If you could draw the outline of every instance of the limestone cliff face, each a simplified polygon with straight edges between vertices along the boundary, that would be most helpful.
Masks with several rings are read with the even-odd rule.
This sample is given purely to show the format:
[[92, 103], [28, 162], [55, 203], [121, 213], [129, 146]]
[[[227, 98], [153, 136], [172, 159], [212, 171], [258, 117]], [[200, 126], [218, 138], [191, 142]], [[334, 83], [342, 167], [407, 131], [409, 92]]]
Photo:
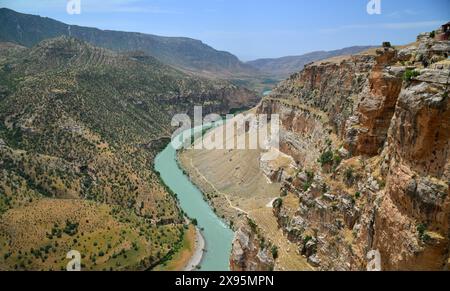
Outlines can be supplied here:
[[272, 256], [267, 247], [261, 247], [261, 242], [256, 234], [251, 229], [246, 226], [242, 226], [236, 233], [232, 248], [232, 254], [230, 258], [230, 269], [234, 271], [269, 271], [274, 269], [274, 261]]
[[[374, 241], [375, 246], [386, 251], [385, 257], [391, 258], [386, 263], [387, 268], [440, 269], [447, 263], [445, 259], [448, 255], [450, 206], [449, 192], [450, 164], [450, 106], [448, 98], [449, 70], [430, 70], [426, 69], [420, 71], [421, 75], [405, 86], [400, 95], [388, 137], [388, 144], [384, 152], [386, 183], [386, 194], [381, 201], [380, 211], [375, 224], [376, 228], [375, 232], [380, 234]], [[403, 230], [410, 226], [416, 227], [417, 223], [427, 227], [428, 235], [417, 242], [415, 254], [403, 251], [413, 240], [400, 237], [396, 244], [388, 243], [389, 233], [408, 234]]]
[[279, 113], [282, 124], [280, 137], [281, 151], [293, 159], [293, 164], [271, 163], [282, 168], [264, 169], [266, 173], [282, 172], [286, 174], [276, 176], [284, 184], [282, 196], [293, 195], [299, 199], [300, 207], [294, 211], [283, 205], [273, 211], [287, 237], [298, 245], [298, 251], [307, 257], [311, 265], [323, 270], [365, 270], [368, 264], [367, 253], [373, 250], [380, 252], [382, 270], [440, 270], [448, 268], [450, 224], [450, 108], [448, 95], [450, 75], [449, 56], [450, 42], [437, 40], [427, 34], [420, 36], [415, 44], [399, 49], [392, 48], [388, 43], [381, 48], [351, 57], [334, 59], [312, 64], [283, 83], [259, 105], [257, 112], [265, 114]]

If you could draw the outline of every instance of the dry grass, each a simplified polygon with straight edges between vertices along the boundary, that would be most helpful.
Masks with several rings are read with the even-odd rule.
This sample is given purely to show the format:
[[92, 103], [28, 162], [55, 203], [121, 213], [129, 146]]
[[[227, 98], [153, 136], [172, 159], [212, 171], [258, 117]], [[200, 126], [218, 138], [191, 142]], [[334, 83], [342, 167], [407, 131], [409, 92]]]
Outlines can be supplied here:
[[[219, 215], [223, 215], [227, 220], [236, 222], [244, 217], [236, 208], [242, 209], [257, 223], [265, 237], [273, 242], [279, 249], [279, 258], [275, 267], [279, 270], [313, 270], [298, 252], [296, 245], [290, 242], [278, 227], [277, 221], [272, 211], [274, 209], [266, 207], [268, 203], [280, 195], [280, 184], [269, 182], [265, 175], [261, 172], [259, 163], [261, 151], [257, 150], [186, 150], [180, 154], [180, 163], [197, 186], [207, 195]], [[286, 200], [294, 209], [298, 209], [298, 199], [291, 197]]]
[[190, 225], [188, 229], [184, 235], [181, 249], [178, 252], [170, 261], [163, 265], [157, 267], [154, 271], [183, 271], [186, 266], [189, 262], [195, 251], [196, 247], [196, 230], [194, 225]]
[[279, 253], [279, 258], [277, 259], [275, 269], [285, 271], [308, 271], [314, 269], [307, 263], [306, 259], [299, 254], [297, 245], [291, 242], [286, 238], [281, 229], [279, 229], [276, 219], [272, 212], [272, 208], [262, 208], [251, 212], [250, 216], [263, 231], [265, 237], [269, 238], [272, 243], [278, 247]]
[[[172, 226], [167, 226], [161, 229], [144, 224], [140, 219], [131, 213], [116, 212], [111, 206], [79, 200], [42, 199], [26, 207], [11, 209], [3, 215], [0, 225], [0, 269], [53, 270], [60, 270], [65, 269], [67, 263], [66, 254], [73, 249], [81, 252], [83, 269], [87, 270], [132, 269], [139, 268], [139, 262], [152, 256], [157, 256], [157, 252], [166, 253], [170, 248], [170, 244], [181, 233]], [[70, 235], [64, 232], [67, 221], [78, 224], [76, 234]], [[62, 230], [60, 235], [52, 235], [52, 229]], [[156, 237], [160, 238], [156, 244]]]

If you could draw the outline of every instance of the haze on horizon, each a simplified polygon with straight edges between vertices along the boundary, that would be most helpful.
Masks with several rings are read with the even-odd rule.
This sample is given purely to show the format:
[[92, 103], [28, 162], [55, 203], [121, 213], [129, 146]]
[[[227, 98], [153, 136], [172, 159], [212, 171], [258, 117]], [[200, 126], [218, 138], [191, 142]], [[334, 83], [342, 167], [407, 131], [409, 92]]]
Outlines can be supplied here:
[[217, 49], [231, 52], [244, 61], [256, 59], [298, 55], [317, 50], [331, 50], [356, 45], [377, 45], [384, 41], [390, 41], [395, 44], [405, 44], [414, 41], [418, 33], [433, 30], [441, 24], [450, 20], [450, 0], [381, 0], [381, 15], [368, 15], [366, 7], [369, 0], [318, 0], [314, 1], [302, 0], [285, 0], [281, 1], [269, 0], [193, 0], [189, 1], [175, 0], [113, 0], [109, 1], [81, 0], [82, 14], [69, 15], [66, 10], [67, 0], [0, 0], [0, 7], [5, 7], [24, 13], [29, 13], [52, 18], [66, 23], [112, 30], [132, 31], [167, 36], [180, 36], [198, 39]]

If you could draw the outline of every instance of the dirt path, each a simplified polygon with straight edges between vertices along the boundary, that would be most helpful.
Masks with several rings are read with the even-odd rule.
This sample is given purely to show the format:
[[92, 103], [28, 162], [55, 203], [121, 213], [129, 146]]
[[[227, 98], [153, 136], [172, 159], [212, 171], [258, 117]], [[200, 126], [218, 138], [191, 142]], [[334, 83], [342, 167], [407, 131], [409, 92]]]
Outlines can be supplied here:
[[220, 191], [216, 188], [214, 184], [213, 184], [197, 169], [193, 163], [192, 157], [191, 159], [190, 157], [190, 162], [191, 166], [204, 181], [209, 184], [212, 189], [217, 193], [224, 196], [228, 203], [230, 207], [231, 208], [246, 215], [249, 215], [249, 213], [244, 210], [233, 205], [227, 194], [224, 193]]
[[[280, 191], [280, 184], [272, 183], [262, 172], [260, 168], [260, 151], [230, 150], [186, 150], [180, 154], [180, 163], [189, 174], [194, 183], [211, 199], [213, 206], [217, 208], [218, 213], [224, 216], [229, 221], [233, 220], [235, 223], [247, 216], [254, 220], [263, 231], [266, 237], [272, 241], [279, 249], [279, 258], [276, 264], [276, 270], [300, 270], [304, 271], [313, 269], [307, 263], [306, 259], [299, 254], [297, 246], [289, 241], [279, 228], [276, 217], [273, 215], [271, 205], [275, 197], [279, 197]], [[208, 193], [218, 194], [216, 197]], [[236, 217], [236, 212], [241, 214]]]

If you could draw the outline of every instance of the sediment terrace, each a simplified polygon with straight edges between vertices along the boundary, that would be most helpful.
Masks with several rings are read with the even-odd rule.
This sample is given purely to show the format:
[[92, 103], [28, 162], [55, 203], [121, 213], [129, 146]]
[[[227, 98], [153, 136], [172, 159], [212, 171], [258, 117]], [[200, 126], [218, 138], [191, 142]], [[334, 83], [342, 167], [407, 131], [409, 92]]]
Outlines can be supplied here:
[[[275, 266], [276, 270], [311, 270], [312, 268], [306, 263], [306, 259], [299, 255], [294, 244], [288, 241], [279, 228], [270, 203], [279, 196], [281, 184], [271, 182], [264, 174], [260, 166], [261, 150], [200, 150], [186, 149], [179, 154], [180, 163], [194, 183], [200, 188], [218, 215], [224, 218], [236, 229], [248, 218], [254, 221], [260, 227], [265, 238], [278, 247], [279, 257]], [[217, 134], [223, 131], [220, 127], [206, 134]], [[237, 139], [237, 133], [233, 138]], [[248, 136], [250, 133], [242, 133]]]

